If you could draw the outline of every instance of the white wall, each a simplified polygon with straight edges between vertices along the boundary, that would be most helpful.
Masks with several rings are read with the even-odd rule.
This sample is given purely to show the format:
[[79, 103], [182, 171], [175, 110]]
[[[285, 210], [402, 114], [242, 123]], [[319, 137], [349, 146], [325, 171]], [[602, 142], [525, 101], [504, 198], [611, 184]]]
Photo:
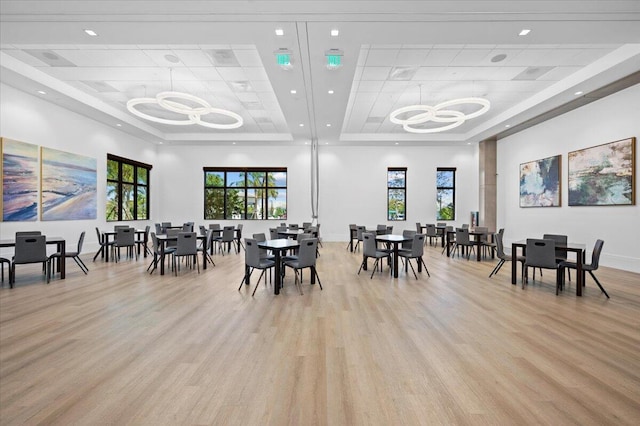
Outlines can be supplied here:
[[[445, 147], [341, 147], [337, 145], [319, 146], [320, 185], [319, 218], [323, 239], [345, 242], [348, 238], [348, 225], [352, 223], [368, 226], [380, 224], [394, 225], [394, 232], [408, 229], [415, 230], [415, 222], [436, 223], [436, 167], [456, 167], [456, 220], [449, 224], [456, 225], [470, 222], [470, 212], [478, 210], [478, 148], [476, 144], [467, 146]], [[406, 220], [387, 222], [387, 167], [407, 167], [407, 205]]]
[[[529, 237], [541, 237], [543, 233], [554, 233], [567, 234], [570, 241], [586, 243], [589, 248], [588, 257], [597, 238], [605, 241], [600, 264], [640, 273], [640, 200], [638, 196], [638, 179], [640, 155], [636, 151], [636, 206], [594, 206], [586, 207], [568, 206], [568, 152], [631, 137], [640, 138], [640, 84], [632, 87], [501, 140], [497, 144], [498, 227], [505, 227], [505, 244]], [[561, 208], [519, 208], [519, 164], [556, 155], [562, 155]]]
[[[12, 238], [17, 230], [40, 230], [46, 234], [65, 237], [70, 247], [74, 249], [81, 231], [86, 231], [85, 253], [97, 249], [96, 225], [102, 230], [113, 228], [114, 222], [107, 223], [105, 211], [106, 199], [106, 154], [109, 153], [151, 164], [155, 163], [156, 154], [154, 145], [124, 133], [116, 128], [111, 128], [86, 117], [57, 106], [40, 98], [1, 84], [0, 109], [0, 136], [6, 138], [95, 158], [97, 159], [97, 220], [67, 221], [5, 222], [0, 222], [0, 238]], [[151, 182], [152, 188], [156, 181], [154, 168], [151, 174]], [[144, 226], [147, 222], [135, 222], [136, 226]], [[152, 214], [157, 207], [152, 203]]]

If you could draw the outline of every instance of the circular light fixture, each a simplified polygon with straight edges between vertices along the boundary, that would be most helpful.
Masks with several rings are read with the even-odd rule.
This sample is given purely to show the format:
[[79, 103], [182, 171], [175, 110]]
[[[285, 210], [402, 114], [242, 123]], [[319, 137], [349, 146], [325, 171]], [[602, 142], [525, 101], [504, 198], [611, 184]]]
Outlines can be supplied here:
[[[405, 131], [413, 133], [434, 133], [449, 130], [459, 126], [469, 119], [475, 118], [487, 112], [490, 107], [490, 102], [482, 98], [464, 98], [443, 102], [435, 106], [423, 105], [414, 105], [400, 108], [392, 112], [389, 118], [392, 123], [403, 125]], [[459, 111], [443, 109], [445, 108], [465, 104], [476, 104], [481, 106], [480, 109], [470, 114], [465, 114]], [[450, 124], [433, 128], [423, 128], [411, 127], [420, 124], [424, 124], [430, 121], [437, 123], [452, 123]], [[420, 112], [405, 119], [398, 118], [399, 115], [412, 112]]]
[[[170, 125], [185, 125], [198, 124], [202, 126], [217, 129], [234, 129], [243, 126], [243, 120], [241, 116], [233, 112], [218, 108], [213, 108], [208, 102], [201, 98], [186, 93], [169, 91], [158, 93], [155, 98], [136, 98], [132, 99], [127, 102], [127, 109], [133, 114], [141, 118], [158, 123]], [[169, 111], [182, 115], [186, 115], [189, 119], [181, 120], [174, 120], [153, 116], [139, 111], [135, 107], [141, 104], [155, 104]], [[229, 124], [225, 124], [203, 121], [202, 116], [208, 114], [217, 114], [232, 118], [236, 121]], [[179, 102], [174, 99], [192, 102], [200, 106], [195, 107]]]

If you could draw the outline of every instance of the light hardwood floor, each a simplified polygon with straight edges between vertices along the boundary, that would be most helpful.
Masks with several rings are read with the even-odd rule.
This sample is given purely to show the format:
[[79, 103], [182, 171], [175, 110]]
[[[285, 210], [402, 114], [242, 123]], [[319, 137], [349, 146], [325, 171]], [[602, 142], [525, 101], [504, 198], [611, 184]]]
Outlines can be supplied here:
[[17, 288], [0, 290], [0, 424], [35, 424], [88, 425], [104, 424], [337, 425], [461, 424], [640, 425], [640, 275], [602, 267], [596, 274], [612, 297], [608, 301], [588, 276], [585, 297], [576, 298], [574, 283], [569, 283], [563, 294], [556, 297], [552, 271], [526, 288], [511, 285], [509, 263], [492, 279], [487, 278], [496, 261], [477, 262], [443, 257], [439, 248], [427, 247], [425, 258], [432, 277], [400, 274], [395, 280], [386, 273], [356, 275], [362, 255], [345, 250], [345, 243], [324, 243], [317, 266], [325, 290], [309, 285], [306, 272], [303, 297], [299, 295], [288, 272], [283, 292], [278, 296], [261, 283], [254, 298], [248, 286], [237, 292], [243, 273], [244, 255], [213, 256], [217, 266], [200, 273], [182, 268], [178, 277], [145, 274], [148, 259], [108, 264], [83, 256], [91, 270], [86, 277], [69, 259], [66, 279], [45, 284], [36, 266], [19, 266]]

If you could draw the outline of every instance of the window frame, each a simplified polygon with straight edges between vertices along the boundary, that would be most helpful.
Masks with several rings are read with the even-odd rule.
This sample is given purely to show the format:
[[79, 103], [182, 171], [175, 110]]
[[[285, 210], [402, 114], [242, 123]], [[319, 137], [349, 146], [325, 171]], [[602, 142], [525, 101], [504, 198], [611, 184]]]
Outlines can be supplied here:
[[[387, 170], [387, 216], [387, 221], [406, 221], [407, 219], [407, 167], [388, 167]], [[404, 201], [404, 210], [402, 219], [396, 218], [392, 218], [390, 215], [390, 208], [391, 194], [392, 189], [394, 191], [402, 191], [404, 195], [403, 199]], [[404, 172], [404, 186], [398, 187], [389, 185], [389, 174], [392, 172]]]
[[[107, 162], [106, 183], [108, 188], [110, 183], [116, 185], [117, 191], [116, 197], [117, 203], [117, 219], [110, 219], [105, 208], [105, 220], [108, 222], [127, 221], [150, 220], [150, 173], [153, 166], [149, 164], [107, 153]], [[133, 218], [123, 218], [123, 202], [127, 202], [123, 198], [123, 185], [133, 185], [132, 193], [133, 199]], [[146, 209], [144, 218], [139, 218], [138, 205], [138, 196], [139, 188], [146, 188]], [[109, 161], [115, 161], [118, 165], [118, 175], [117, 179], [109, 179], [108, 166]], [[123, 165], [133, 166], [133, 177], [132, 181], [127, 181], [123, 180]], [[139, 169], [146, 169], [146, 184], [139, 183], [138, 174]]]
[[[203, 167], [203, 220], [286, 220], [288, 215], [288, 171], [287, 167]], [[207, 190], [219, 189], [223, 191], [222, 199], [224, 200], [222, 208], [223, 218], [207, 217]], [[270, 203], [269, 190], [273, 189], [285, 191], [285, 213], [284, 217], [276, 218], [269, 218], [269, 209]], [[229, 190], [240, 190], [244, 192], [244, 203], [241, 218], [233, 218], [229, 211], [227, 204]], [[250, 190], [255, 192], [260, 190], [264, 190], [264, 194], [261, 200], [263, 204], [263, 217], [259, 218], [249, 217], [248, 211], [249, 203], [248, 204]], [[268, 177], [270, 173], [277, 173], [283, 171], [286, 175], [285, 186], [273, 186], [269, 185]], [[223, 186], [207, 186], [207, 173], [223, 173]], [[244, 184], [240, 185], [230, 186], [228, 179], [228, 173], [244, 173]], [[249, 185], [248, 180], [250, 173], [264, 173], [264, 186]]]
[[[436, 203], [437, 203], [439, 191], [442, 190], [452, 190], [452, 199], [453, 213], [452, 218], [441, 218], [439, 215], [441, 210], [436, 204], [436, 220], [449, 221], [456, 220], [456, 176], [457, 167], [437, 167], [436, 174]], [[452, 186], [442, 186], [438, 185], [438, 172], [453, 172]]]

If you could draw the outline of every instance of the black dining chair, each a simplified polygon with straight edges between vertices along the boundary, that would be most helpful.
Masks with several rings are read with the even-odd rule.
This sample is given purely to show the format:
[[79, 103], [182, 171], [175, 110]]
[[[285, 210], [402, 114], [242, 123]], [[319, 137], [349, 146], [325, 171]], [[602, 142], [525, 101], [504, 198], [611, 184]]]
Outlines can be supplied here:
[[301, 241], [297, 259], [285, 260], [284, 266], [294, 269], [295, 277], [295, 283], [298, 287], [301, 295], [303, 294], [301, 283], [302, 282], [301, 275], [301, 271], [306, 268], [310, 268], [312, 278], [317, 279], [320, 288], [322, 291], [322, 285], [316, 267], [316, 262], [317, 258], [316, 256], [318, 240], [314, 238], [310, 238]]
[[50, 283], [50, 276], [49, 257], [47, 256], [46, 241], [46, 237], [42, 235], [28, 235], [26, 236], [16, 236], [15, 253], [12, 260], [10, 276], [10, 287], [13, 288], [15, 283], [16, 274], [15, 269], [18, 264], [42, 263], [45, 268], [47, 283]]
[[[243, 284], [249, 280], [251, 275], [255, 269], [262, 270], [252, 293], [252, 296], [254, 296], [260, 281], [264, 275], [266, 270], [275, 267], [275, 262], [271, 259], [261, 257], [259, 248], [255, 239], [251, 238], [245, 238], [245, 275], [242, 280], [238, 289], [239, 292], [242, 288]], [[265, 278], [265, 287], [266, 285], [266, 276]]]
[[[600, 289], [605, 295], [608, 299], [609, 297], [607, 292], [593, 273], [593, 272], [597, 270], [599, 266], [599, 260], [602, 250], [604, 241], [599, 239], [595, 243], [594, 248], [592, 254], [592, 260], [590, 264], [586, 264], [582, 266], [583, 271], [589, 272], [592, 277]], [[577, 262], [562, 261], [559, 265], [561, 269], [577, 269]], [[562, 287], [564, 286], [564, 275], [565, 274], [561, 273]], [[584, 286], [584, 279], [583, 284]]]
[[556, 294], [557, 296], [561, 285], [561, 270], [560, 265], [556, 260], [556, 254], [555, 241], [551, 239], [527, 239], [526, 244], [526, 250], [525, 261], [523, 266], [524, 270], [524, 276], [522, 282], [522, 288], [524, 289], [525, 285], [528, 284], [528, 271], [529, 267], [548, 269], [556, 270]]
[[97, 226], [95, 229], [96, 230], [97, 240], [100, 247], [98, 251], [94, 255], [93, 259], [94, 263], [96, 259], [101, 253], [104, 257], [105, 253], [106, 255], [105, 250], [110, 249], [112, 249], [113, 245], [114, 245], [114, 241], [109, 241], [107, 242], [103, 233], [102, 234]]
[[[173, 266], [175, 275], [177, 276], [180, 263], [176, 259], [180, 257], [185, 257], [191, 260], [196, 264], [198, 273], [200, 274], [197, 245], [197, 238], [195, 232], [180, 232], [177, 237], [177, 246], [175, 251], [173, 254]], [[190, 266], [193, 263], [189, 262]]]
[[408, 274], [408, 267], [410, 266], [413, 273], [416, 279], [418, 279], [415, 269], [411, 263], [411, 259], [415, 259], [418, 264], [418, 268], [422, 265], [430, 278], [430, 275], [427, 266], [423, 259], [424, 249], [424, 243], [426, 238], [425, 234], [415, 234], [413, 236], [411, 248], [410, 250], [399, 250], [398, 256], [402, 257], [404, 261], [406, 258], [405, 270]]
[[86, 232], [82, 231], [79, 238], [77, 247], [77, 251], [66, 251], [63, 259], [61, 252], [52, 253], [49, 257], [50, 266], [49, 266], [51, 273], [55, 272], [55, 265], [58, 261], [63, 262], [67, 258], [72, 258], [85, 275], [88, 273], [88, 269], [80, 257], [79, 257], [82, 251], [83, 244]]

